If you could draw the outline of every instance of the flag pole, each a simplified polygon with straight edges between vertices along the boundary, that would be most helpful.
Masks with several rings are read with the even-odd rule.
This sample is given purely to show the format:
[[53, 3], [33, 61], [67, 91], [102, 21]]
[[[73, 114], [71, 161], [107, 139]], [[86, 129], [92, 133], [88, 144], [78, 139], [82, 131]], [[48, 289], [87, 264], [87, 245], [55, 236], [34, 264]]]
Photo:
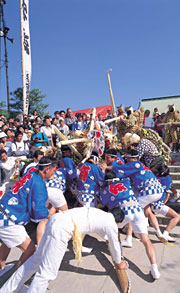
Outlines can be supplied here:
[[115, 106], [113, 94], [111, 84], [110, 78], [109, 71], [112, 71], [112, 69], [108, 69], [107, 72], [107, 76], [109, 88], [111, 103], [112, 109], [112, 113], [114, 117], [117, 117]]
[[24, 77], [24, 60], [23, 45], [23, 29], [22, 20], [23, 16], [22, 7], [22, 0], [20, 0], [20, 20], [21, 36], [21, 56], [22, 72], [22, 86], [23, 102], [23, 114], [25, 114], [25, 98], [26, 94], [25, 90]]

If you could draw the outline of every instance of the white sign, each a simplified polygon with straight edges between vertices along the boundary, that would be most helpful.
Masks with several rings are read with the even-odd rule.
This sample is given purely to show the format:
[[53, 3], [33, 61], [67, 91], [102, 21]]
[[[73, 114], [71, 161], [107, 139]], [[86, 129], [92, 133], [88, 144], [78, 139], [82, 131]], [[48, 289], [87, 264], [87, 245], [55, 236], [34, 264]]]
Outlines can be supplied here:
[[30, 39], [29, 20], [29, 0], [21, 0], [20, 2], [21, 8], [20, 6], [21, 18], [21, 32], [22, 52], [22, 65], [23, 85], [23, 113], [28, 115], [29, 101], [30, 84], [31, 80], [31, 56]]

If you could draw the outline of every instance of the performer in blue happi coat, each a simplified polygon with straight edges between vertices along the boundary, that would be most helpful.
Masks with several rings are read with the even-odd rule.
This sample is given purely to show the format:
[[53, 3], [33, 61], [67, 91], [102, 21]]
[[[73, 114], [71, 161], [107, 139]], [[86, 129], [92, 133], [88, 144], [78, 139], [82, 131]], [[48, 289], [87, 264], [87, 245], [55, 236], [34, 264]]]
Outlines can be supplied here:
[[[67, 168], [68, 170], [72, 170], [76, 173], [77, 172], [76, 165], [72, 158], [71, 159], [72, 153], [72, 152], [68, 145], [62, 145], [61, 147], [62, 157], [60, 161], [60, 168]], [[66, 185], [66, 189], [64, 195], [68, 203], [68, 205], [72, 207], [75, 203], [76, 202], [77, 188], [77, 183], [76, 178], [70, 178], [69, 176], [65, 179], [67, 179]]]
[[49, 216], [49, 212], [46, 206], [46, 202], [48, 198], [47, 190], [44, 181], [48, 179], [52, 176], [54, 172], [56, 167], [55, 162], [47, 158], [41, 158], [39, 165], [39, 170], [25, 174], [12, 188], [12, 189], [1, 198], [0, 203], [0, 238], [3, 243], [0, 248], [0, 262], [1, 268], [4, 268], [5, 262], [7, 258], [11, 248], [16, 246], [22, 249], [23, 253], [18, 263], [18, 266], [22, 264], [35, 250], [35, 246], [33, 242], [29, 237], [24, 227], [24, 225], [31, 221], [38, 222], [48, 217]]
[[112, 149], [108, 149], [105, 153], [105, 163], [107, 164], [106, 169], [112, 169], [112, 167], [117, 168], [117, 170], [120, 166], [125, 164], [125, 162], [122, 156], [117, 151], [115, 148], [110, 148]]
[[97, 203], [97, 199], [99, 195], [100, 191], [100, 187], [103, 185], [104, 179], [104, 174], [101, 169], [98, 165], [99, 160], [97, 152], [92, 152], [91, 156], [90, 157], [85, 163], [80, 165], [79, 168], [79, 173], [80, 171], [79, 177], [77, 180], [77, 198], [80, 203], [84, 206], [88, 206], [95, 207]]
[[61, 189], [63, 192], [64, 193], [66, 189], [66, 183], [67, 179], [71, 179], [72, 180], [76, 178], [77, 178], [79, 171], [75, 169], [59, 168], [54, 173], [53, 178], [50, 179], [46, 181], [46, 186], [48, 187], [52, 187]]
[[117, 166], [113, 166], [113, 171], [117, 174], [119, 178], [124, 178], [129, 177], [132, 181], [135, 188], [137, 189], [138, 193], [138, 201], [141, 207], [144, 208], [149, 204], [154, 201], [156, 201], [160, 199], [162, 195], [163, 191], [163, 187], [162, 186], [156, 177], [149, 168], [148, 168], [142, 163], [138, 160], [138, 152], [133, 149], [128, 153], [126, 155], [127, 164]]
[[[156, 227], [158, 227], [158, 231], [156, 231], [159, 236], [157, 237], [162, 241], [164, 241], [164, 238], [159, 228], [158, 222], [156, 216], [152, 213], [150, 205], [151, 203], [160, 199], [164, 191], [162, 186], [156, 177], [149, 168], [148, 168], [138, 160], [138, 153], [135, 149], [130, 149], [125, 156], [127, 163], [123, 165], [119, 166], [113, 166], [113, 170], [119, 178], [124, 178], [128, 177], [130, 178], [134, 188], [136, 189], [137, 200], [139, 204], [144, 210], [145, 215], [151, 223], [155, 223]], [[132, 228], [129, 224], [127, 234], [127, 238], [123, 241], [122, 245], [125, 246], [132, 247]]]
[[108, 206], [110, 210], [113, 214], [115, 213], [117, 217], [116, 222], [118, 222], [118, 209], [124, 212], [124, 218], [121, 223], [121, 212], [120, 215], [120, 223], [118, 223], [118, 227], [120, 228], [124, 227], [127, 223], [131, 223], [134, 231], [141, 239], [145, 247], [147, 255], [150, 261], [151, 265], [151, 273], [154, 279], [159, 279], [160, 275], [157, 265], [156, 256], [155, 250], [148, 236], [147, 226], [147, 222], [144, 215], [143, 210], [138, 203], [136, 197], [135, 199], [134, 193], [131, 187], [130, 180], [126, 178], [122, 179], [117, 178], [117, 175], [111, 170], [107, 170], [105, 177], [105, 184], [102, 189], [100, 195], [100, 199], [103, 205], [104, 206]]
[[61, 146], [62, 157], [60, 161], [60, 167], [63, 168], [74, 169], [76, 168], [76, 164], [75, 163], [71, 157], [72, 153], [70, 148], [68, 147], [70, 146], [64, 145]]
[[[156, 164], [155, 165], [152, 169], [154, 173], [157, 177], [159, 181], [162, 185], [164, 190], [162, 197], [157, 201], [152, 203], [151, 206], [152, 209], [155, 214], [161, 214], [170, 218], [171, 218], [164, 232], [163, 233], [163, 237], [164, 237], [166, 241], [175, 242], [176, 240], [169, 235], [170, 231], [175, 227], [180, 220], [180, 215], [179, 215], [172, 209], [165, 204], [167, 201], [169, 197], [169, 193], [168, 192], [171, 187], [172, 183], [172, 179], [169, 175], [169, 169], [166, 163], [160, 163], [160, 165]], [[156, 223], [152, 223], [154, 228], [157, 230]]]

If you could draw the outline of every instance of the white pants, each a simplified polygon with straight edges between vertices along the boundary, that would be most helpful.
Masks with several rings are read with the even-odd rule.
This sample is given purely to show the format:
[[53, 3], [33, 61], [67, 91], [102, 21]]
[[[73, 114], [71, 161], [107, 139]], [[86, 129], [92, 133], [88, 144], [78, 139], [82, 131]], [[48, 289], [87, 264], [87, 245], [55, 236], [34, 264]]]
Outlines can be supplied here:
[[157, 193], [155, 194], [151, 194], [142, 196], [138, 196], [137, 198], [138, 204], [142, 207], [140, 208], [145, 208], [145, 207], [153, 202], [155, 202], [159, 200], [162, 196], [162, 193]]
[[68, 242], [71, 238], [73, 233], [74, 227], [72, 220], [73, 219], [79, 227], [82, 233], [82, 234], [91, 233], [96, 233], [103, 237], [107, 235], [109, 242], [109, 247], [111, 254], [113, 260], [117, 263], [121, 263], [121, 254], [120, 245], [118, 239], [118, 228], [115, 222], [113, 215], [109, 213], [107, 213], [95, 208], [89, 208], [84, 207], [80, 208], [75, 208], [52, 216], [47, 225], [45, 233], [35, 254], [28, 259], [11, 277], [0, 290], [1, 293], [19, 292], [18, 291], [24, 283], [27, 280], [37, 271], [35, 276], [28, 291], [32, 293], [46, 292], [49, 280], [54, 280], [57, 276], [59, 268], [67, 248]]
[[122, 223], [118, 223], [118, 228], [123, 228], [127, 223], [131, 223], [132, 227], [134, 232], [140, 234], [148, 234], [147, 223], [146, 217], [145, 216], [143, 212], [144, 211], [137, 212], [139, 211], [134, 211], [134, 213], [130, 213], [127, 215], [125, 215], [125, 217]]

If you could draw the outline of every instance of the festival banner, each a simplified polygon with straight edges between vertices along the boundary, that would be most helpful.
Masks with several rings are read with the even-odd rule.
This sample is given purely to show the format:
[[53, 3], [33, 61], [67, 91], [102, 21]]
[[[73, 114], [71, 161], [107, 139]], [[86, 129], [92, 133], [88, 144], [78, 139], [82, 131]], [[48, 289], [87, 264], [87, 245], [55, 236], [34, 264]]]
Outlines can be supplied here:
[[20, 0], [20, 7], [21, 27], [21, 40], [22, 60], [22, 72], [23, 92], [23, 114], [28, 114], [29, 102], [30, 83], [31, 81], [31, 55], [30, 40], [29, 19], [29, 0]]

